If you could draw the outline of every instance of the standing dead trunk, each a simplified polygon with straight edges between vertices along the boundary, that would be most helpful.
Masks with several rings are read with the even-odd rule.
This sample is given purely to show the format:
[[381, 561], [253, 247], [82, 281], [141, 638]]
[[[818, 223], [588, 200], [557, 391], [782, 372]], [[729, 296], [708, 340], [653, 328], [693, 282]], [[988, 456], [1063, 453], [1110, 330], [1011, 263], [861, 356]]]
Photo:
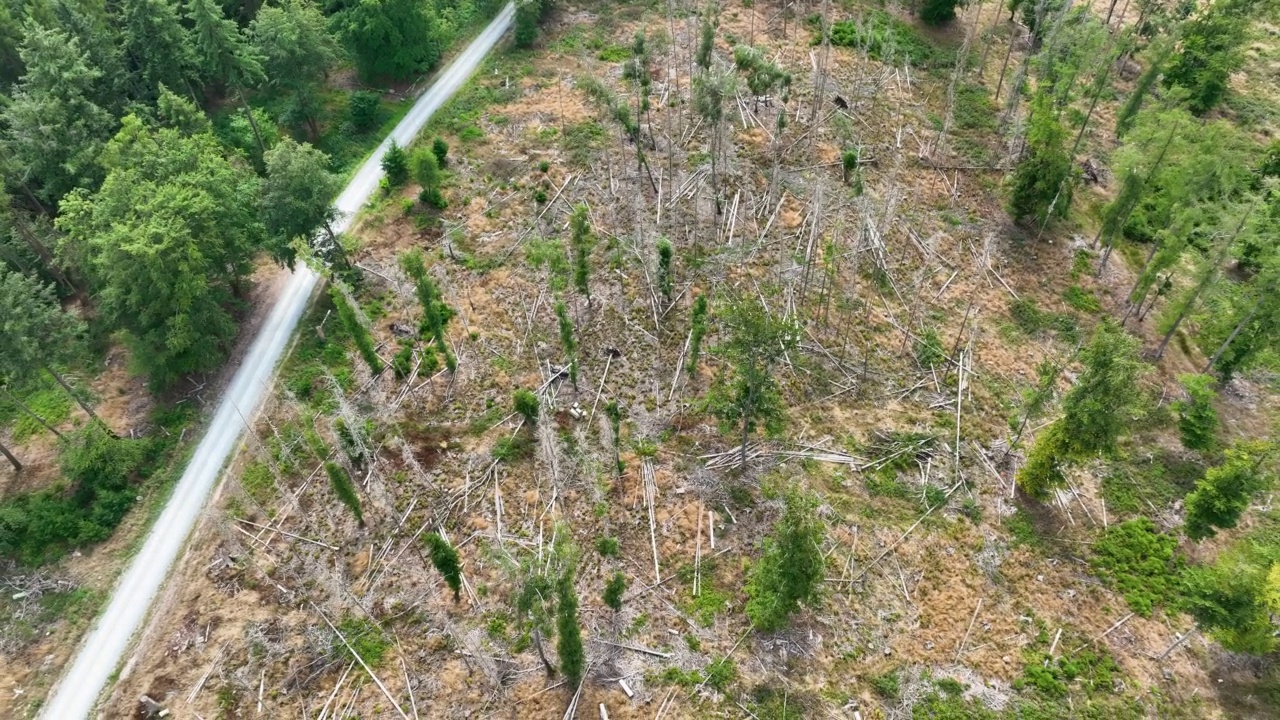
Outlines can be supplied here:
[[19, 408], [38, 422], [42, 426], [58, 437], [62, 437], [61, 433], [11, 392], [5, 387], [4, 392]]
[[251, 109], [248, 105], [242, 89], [237, 86], [237, 94], [241, 103], [241, 108], [245, 115], [250, 125], [260, 152], [260, 157], [265, 157], [265, 147], [260, 130]]
[[64, 378], [49, 365], [45, 365], [44, 368], [49, 374], [77, 403], [94, 421], [98, 423], [113, 437], [117, 437], [115, 433], [71, 388]]
[[0, 455], [3, 455], [11, 464], [14, 468], [15, 472], [21, 472], [23, 469], [23, 464], [10, 452], [11, 451], [0, 442]]
[[543, 665], [548, 677], [554, 677], [555, 673], [554, 665], [549, 661], [546, 655], [542, 644], [540, 631], [535, 627], [532, 634], [533, 642], [538, 656]]

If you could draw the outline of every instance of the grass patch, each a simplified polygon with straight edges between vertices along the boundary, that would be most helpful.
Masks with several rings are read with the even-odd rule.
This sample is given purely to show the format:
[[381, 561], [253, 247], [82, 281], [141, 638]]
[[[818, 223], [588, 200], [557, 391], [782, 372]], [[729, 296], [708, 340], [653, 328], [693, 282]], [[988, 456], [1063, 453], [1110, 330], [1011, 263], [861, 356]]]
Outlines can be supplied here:
[[450, 133], [465, 144], [482, 139], [485, 135], [478, 124], [491, 106], [507, 104], [520, 96], [520, 84], [516, 80], [521, 75], [515, 55], [487, 60], [464, 87], [460, 90], [437, 111], [422, 132], [420, 136], [428, 137]]
[[[15, 389], [13, 394], [33, 412], [50, 425], [57, 427], [68, 419], [74, 399], [51, 378], [43, 374], [37, 381], [26, 387]], [[20, 407], [17, 402], [6, 393], [0, 393], [0, 425], [9, 424], [12, 430], [12, 439], [16, 444], [43, 432], [48, 432], [40, 422]]]
[[367, 619], [347, 616], [338, 624], [337, 629], [352, 649], [335, 636], [332, 647], [333, 654], [353, 660], [352, 648], [369, 667], [374, 668], [379, 666], [392, 642], [377, 624]]
[[1169, 506], [1189, 493], [1203, 474], [1204, 468], [1193, 460], [1185, 459], [1167, 451], [1157, 450], [1143, 456], [1129, 457], [1111, 469], [1102, 479], [1102, 492], [1108, 511], [1114, 515], [1128, 515], [1151, 512]]
[[269, 508], [276, 497], [276, 483], [270, 468], [264, 463], [260, 461], [255, 461], [246, 466], [241, 476], [240, 480], [242, 487], [249, 496], [262, 508]]
[[684, 603], [684, 611], [691, 616], [703, 627], [711, 627], [714, 623], [716, 616], [727, 609], [729, 598], [728, 594], [718, 590], [704, 588], [698, 596], [691, 598]]
[[1025, 297], [1014, 301], [1010, 308], [1010, 314], [1015, 325], [1023, 333], [1032, 337], [1041, 337], [1049, 333], [1055, 333], [1063, 342], [1074, 343], [1079, 340], [1081, 332], [1077, 319], [1073, 315], [1066, 313], [1057, 313], [1041, 310], [1034, 300]]
[[589, 167], [606, 144], [607, 135], [605, 129], [600, 123], [590, 120], [565, 127], [561, 141], [561, 145], [568, 156], [571, 163], [580, 167]]

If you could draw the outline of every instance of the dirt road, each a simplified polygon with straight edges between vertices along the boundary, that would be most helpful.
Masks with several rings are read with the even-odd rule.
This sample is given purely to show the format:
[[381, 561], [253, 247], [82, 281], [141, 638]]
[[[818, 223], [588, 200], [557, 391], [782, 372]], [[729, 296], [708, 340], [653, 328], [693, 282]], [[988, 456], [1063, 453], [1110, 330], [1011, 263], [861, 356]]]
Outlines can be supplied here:
[[[169, 501], [119, 581], [101, 616], [96, 621], [60, 682], [54, 687], [39, 716], [51, 720], [88, 718], [130, 646], [203, 510], [245, 427], [245, 418], [253, 418], [274, 379], [276, 367], [321, 278], [309, 268], [300, 267], [291, 277], [236, 372]], [[392, 140], [407, 146], [430, 118], [467, 80], [511, 25], [515, 6], [509, 4], [439, 77], [352, 178], [334, 204], [344, 215], [335, 228], [342, 232], [376, 190], [382, 173], [379, 161]]]

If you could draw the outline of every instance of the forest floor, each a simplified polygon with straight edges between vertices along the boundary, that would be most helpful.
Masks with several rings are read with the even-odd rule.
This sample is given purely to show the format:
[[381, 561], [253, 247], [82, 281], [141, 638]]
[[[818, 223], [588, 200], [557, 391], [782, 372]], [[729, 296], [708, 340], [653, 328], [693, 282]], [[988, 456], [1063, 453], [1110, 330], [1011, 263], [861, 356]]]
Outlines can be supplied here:
[[[1138, 615], [1089, 569], [1089, 546], [1105, 526], [1145, 513], [1166, 529], [1179, 524], [1180, 496], [1204, 468], [1179, 447], [1167, 405], [1179, 392], [1176, 376], [1204, 363], [1190, 343], [1179, 341], [1143, 382], [1156, 400], [1119, 457], [1075, 471], [1070, 489], [1043, 506], [1017, 497], [1011, 480], [1021, 454], [1007, 453], [1008, 421], [1041, 360], [1065, 357], [1101, 317], [1120, 314], [1134, 273], [1120, 261], [1096, 279], [1091, 214], [1111, 188], [1080, 189], [1077, 215], [1036, 237], [1008, 221], [1000, 185], [1015, 149], [1001, 134], [992, 94], [1013, 26], [1000, 18], [993, 43], [950, 89], [955, 56], [977, 14], [986, 28], [993, 12], [976, 4], [947, 32], [918, 32], [911, 67], [832, 47], [824, 97], [814, 99], [821, 50], [802, 21], [782, 22], [779, 2], [756, 2], [751, 10], [732, 3], [721, 16], [715, 62], [728, 64], [727, 36], [756, 45], [795, 76], [790, 101], [731, 98], [716, 172], [723, 212], [715, 212], [711, 131], [688, 102], [698, 21], [637, 2], [602, 11], [561, 8], [540, 49], [499, 55], [434, 120], [422, 137], [444, 136], [452, 146], [444, 212], [423, 209], [410, 187], [370, 206], [355, 229], [364, 280], [353, 288], [384, 359], [392, 357], [421, 312], [396, 256], [420, 247], [454, 316], [447, 333], [458, 371], [369, 374], [326, 301], [311, 312], [274, 395], [234, 464], [106, 709], [108, 717], [145, 717], [142, 695], [182, 717], [559, 717], [577, 690], [547, 677], [515, 601], [524, 578], [576, 547], [576, 585], [589, 665], [577, 717], [690, 717], [906, 717], [926, 696], [952, 692], [998, 711], [1028, 698], [1066, 717], [1085, 707], [1120, 717], [1127, 701], [1142, 700], [1150, 717], [1267, 717], [1256, 663], [1223, 651], [1174, 612]], [[752, 441], [746, 468], [699, 402], [723, 360], [707, 351], [695, 375], [686, 374], [689, 306], [699, 293], [716, 303], [743, 294], [805, 323], [800, 347], [779, 370], [790, 415], [780, 438]], [[780, 634], [752, 632], [744, 612], [744, 575], [779, 512], [781, 492], [794, 486], [819, 497], [828, 577], [821, 601]], [[635, 107], [635, 90], [620, 72], [636, 30], [649, 30], [653, 110], [641, 118], [652, 182], [615, 121], [574, 84], [592, 76]], [[1218, 408], [1228, 436], [1259, 436], [1277, 397], [1265, 384], [1243, 377], [1224, 390]], [[596, 240], [589, 302], [565, 280], [568, 213], [585, 203]], [[62, 635], [52, 634], [4, 660], [0, 713], [19, 715], [22, 668], [57, 667]], [[423, 552], [423, 532], [442, 532], [461, 553], [465, 591], [456, 602]], [[576, 388], [557, 372], [566, 363], [552, 306], [562, 296], [576, 328], [580, 377]], [[321, 465], [337, 461], [358, 481], [365, 526], [335, 500]], [[676, 286], [669, 303], [655, 285], [657, 238], [676, 246]], [[544, 413], [528, 428], [509, 410], [515, 388], [539, 389]], [[600, 602], [604, 581], [620, 570], [629, 582], [619, 613]], [[861, 195], [841, 180], [840, 154], [860, 147]], [[615, 441], [602, 407], [615, 400], [623, 410], [621, 438]], [[1085, 147], [1105, 167], [1110, 134], [1098, 130]], [[918, 360], [932, 337], [945, 358], [931, 366]], [[1151, 347], [1158, 338], [1151, 322], [1131, 328]], [[334, 632], [335, 627], [370, 667], [363, 670]], [[833, 2], [833, 21], [852, 14]]]

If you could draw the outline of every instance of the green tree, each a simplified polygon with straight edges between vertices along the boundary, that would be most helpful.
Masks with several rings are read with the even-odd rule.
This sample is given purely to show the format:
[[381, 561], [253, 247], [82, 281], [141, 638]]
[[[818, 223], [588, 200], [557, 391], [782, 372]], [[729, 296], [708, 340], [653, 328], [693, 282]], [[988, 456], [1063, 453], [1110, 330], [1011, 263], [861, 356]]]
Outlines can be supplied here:
[[705, 71], [710, 69], [715, 43], [715, 27], [711, 16], [708, 14], [703, 17], [699, 32], [699, 42], [696, 55], [696, 63], [698, 67]]
[[361, 501], [347, 471], [338, 464], [331, 462], [326, 462], [324, 466], [332, 488], [338, 498], [352, 513], [357, 520], [359, 526], [363, 528], [365, 524], [363, 517]]
[[1214, 564], [1189, 568], [1184, 574], [1181, 607], [1195, 618], [1198, 625], [1208, 632], [1228, 650], [1259, 655], [1264, 655], [1275, 650], [1278, 642], [1272, 617], [1275, 608], [1269, 593], [1273, 588], [1270, 582], [1280, 564], [1280, 552], [1275, 548], [1256, 543], [1242, 543], [1222, 554]]
[[106, 427], [81, 395], [75, 392], [55, 366], [72, 360], [80, 346], [80, 339], [85, 329], [81, 320], [73, 314], [63, 311], [51, 286], [18, 272], [10, 272], [0, 265], [0, 388], [32, 378], [41, 371], [47, 373], [75, 400], [91, 419]]
[[918, 9], [918, 14], [922, 22], [927, 25], [936, 26], [947, 24], [956, 18], [956, 8], [964, 4], [963, 0], [922, 0]]
[[574, 574], [571, 568], [560, 579], [557, 590], [558, 596], [557, 621], [558, 640], [557, 649], [560, 659], [561, 670], [565, 675], [570, 687], [576, 688], [582, 681], [585, 668], [585, 656], [577, 614], [578, 602], [576, 592], [573, 586]]
[[755, 629], [766, 632], [782, 629], [801, 604], [811, 604], [817, 597], [824, 574], [825, 563], [821, 547], [826, 533], [815, 512], [817, 502], [795, 490], [786, 495], [784, 514], [775, 525], [771, 534], [764, 539], [762, 557], [750, 569], [746, 589], [748, 597], [746, 612]]
[[513, 31], [515, 43], [518, 48], [531, 48], [536, 41], [538, 36], [538, 24], [544, 20], [554, 8], [554, 0], [519, 0], [517, 4]]
[[590, 286], [589, 282], [590, 268], [590, 254], [593, 244], [593, 238], [586, 205], [580, 204], [575, 207], [570, 219], [571, 236], [570, 242], [574, 258], [574, 269], [573, 276], [576, 289], [590, 301]]
[[324, 17], [317, 6], [306, 0], [285, 0], [279, 5], [261, 7], [249, 28], [250, 43], [255, 55], [261, 58], [268, 87], [287, 93], [291, 98], [288, 114], [305, 124], [311, 139], [320, 136], [318, 123], [323, 109], [323, 101], [320, 95], [321, 85], [328, 72], [341, 56], [341, 49], [337, 41], [329, 34]]
[[158, 97], [160, 85], [192, 95], [199, 84], [199, 70], [193, 47], [192, 33], [183, 25], [178, 6], [169, 0], [122, 0], [119, 9], [120, 36], [124, 61], [132, 80], [134, 98], [145, 101], [151, 101]]
[[381, 160], [381, 166], [390, 188], [397, 188], [405, 184], [410, 176], [409, 157], [393, 138], [390, 145]]
[[360, 76], [367, 81], [385, 78], [402, 79], [431, 68], [439, 61], [443, 51], [439, 38], [438, 24], [429, 4], [413, 0], [360, 0], [331, 17], [331, 26], [351, 51]]
[[416, 295], [422, 310], [422, 317], [419, 323], [419, 332], [433, 340], [438, 351], [444, 357], [448, 369], [452, 372], [456, 366], [456, 360], [450, 352], [445, 339], [445, 329], [448, 322], [453, 316], [453, 311], [443, 300], [442, 295], [427, 271], [423, 254], [419, 249], [414, 248], [400, 255], [400, 267], [414, 282]]
[[419, 200], [438, 209], [444, 209], [448, 205], [441, 192], [441, 174], [438, 158], [430, 148], [419, 147], [410, 154], [408, 162], [410, 173], [413, 178], [420, 186]]
[[513, 410], [523, 417], [525, 423], [532, 427], [536, 425], [539, 414], [539, 401], [537, 395], [527, 389], [519, 388], [513, 392]]
[[747, 447], [751, 434], [760, 428], [771, 434], [780, 432], [785, 416], [785, 409], [774, 373], [775, 368], [799, 342], [799, 328], [789, 319], [774, 317], [754, 296], [734, 300], [726, 309], [723, 320], [724, 339], [715, 350], [727, 360], [727, 365], [717, 376], [707, 396], [706, 406], [720, 422], [722, 433], [736, 429], [740, 436], [739, 465], [745, 467]]
[[1008, 447], [1010, 451], [1018, 446], [1028, 424], [1043, 417], [1055, 395], [1056, 385], [1062, 370], [1061, 364], [1052, 360], [1043, 360], [1036, 368], [1037, 380], [1036, 384], [1023, 392], [1021, 406], [1016, 417], [1009, 422], [1013, 435]]
[[674, 289], [672, 265], [673, 257], [673, 246], [669, 239], [662, 237], [657, 242], [658, 265], [657, 270], [658, 287], [664, 298], [669, 304]]
[[100, 159], [108, 175], [97, 193], [79, 189], [66, 198], [57, 225], [68, 234], [61, 251], [85, 270], [97, 295], [99, 311], [110, 324], [127, 332], [135, 363], [149, 375], [153, 387], [164, 387], [182, 375], [218, 368], [237, 330], [233, 302], [252, 269], [252, 255], [263, 243], [265, 234], [258, 217], [258, 181], [251, 169], [224, 156], [222, 146], [210, 134], [185, 135], [173, 128], [149, 129], [133, 115], [124, 117], [122, 130], [107, 145]]
[[284, 139], [265, 154], [266, 176], [262, 184], [259, 215], [268, 237], [268, 249], [276, 261], [292, 268], [296, 258], [295, 242], [300, 241], [324, 261], [345, 263], [342, 246], [332, 224], [338, 219], [338, 211], [331, 204], [342, 186], [342, 179], [330, 171], [331, 162], [326, 154], [306, 143], [297, 143], [291, 139]]
[[243, 115], [250, 125], [258, 148], [258, 157], [265, 155], [266, 147], [262, 132], [244, 96], [244, 88], [256, 86], [265, 79], [261, 58], [246, 40], [235, 22], [226, 18], [220, 6], [213, 0], [190, 0], [186, 12], [194, 30], [196, 57], [207, 83], [215, 87], [221, 86], [233, 91], [239, 100]]
[[438, 533], [431, 533], [426, 536], [426, 543], [428, 547], [432, 564], [441, 574], [449, 587], [453, 591], [455, 603], [459, 601], [462, 580], [460, 558], [454, 547]]
[[1138, 382], [1147, 369], [1137, 356], [1138, 341], [1109, 320], [1104, 320], [1098, 327], [1091, 340], [1079, 353], [1083, 368], [1075, 384], [1063, 399], [1062, 429], [1067, 450], [1074, 456], [1083, 457], [1112, 452], [1118, 439], [1132, 425], [1132, 415], [1141, 393]]
[[568, 370], [571, 381], [576, 390], [578, 377], [577, 347], [574, 335], [574, 329], [565, 304], [561, 301], [557, 301], [555, 309], [562, 346], [569, 364]]
[[1179, 51], [1163, 74], [1165, 87], [1179, 86], [1189, 91], [1188, 106], [1195, 114], [1202, 114], [1217, 105], [1228, 89], [1230, 75], [1243, 65], [1245, 57], [1243, 52], [1250, 36], [1250, 25], [1263, 2], [1259, 0], [1218, 0], [1208, 5], [1205, 11], [1184, 22], [1181, 28]]
[[1066, 132], [1058, 118], [1050, 96], [1039, 90], [1032, 102], [1030, 125], [1026, 138], [1026, 147], [1013, 175], [1010, 185], [1009, 212], [1017, 222], [1033, 221], [1036, 226], [1042, 226], [1051, 217], [1063, 217], [1070, 206], [1072, 191], [1072, 161], [1065, 148]]
[[695, 377], [701, 353], [701, 345], [707, 329], [708, 303], [706, 294], [696, 297], [691, 312], [691, 326], [689, 344], [689, 360], [687, 364], [687, 371], [690, 377]]
[[620, 476], [623, 470], [623, 464], [620, 458], [621, 438], [620, 433], [623, 414], [619, 404], [615, 401], [611, 401], [604, 407], [605, 415], [609, 420], [612, 438], [613, 460], [613, 471], [616, 478]]
[[54, 205], [75, 187], [95, 187], [101, 176], [101, 167], [95, 162], [113, 124], [112, 116], [92, 100], [96, 84], [102, 73], [90, 65], [77, 40], [62, 31], [28, 25], [20, 54], [26, 70], [0, 116], [4, 152], [12, 157], [9, 180], [26, 188], [39, 203]]
[[606, 606], [617, 612], [621, 611], [622, 605], [622, 597], [626, 588], [626, 579], [622, 572], [615, 572], [613, 576], [607, 581], [603, 593], [603, 601]]
[[1258, 441], [1240, 443], [1227, 450], [1223, 463], [1208, 470], [1185, 500], [1186, 515], [1185, 530], [1189, 538], [1198, 541], [1216, 535], [1218, 529], [1234, 528], [1254, 495], [1273, 485], [1273, 477], [1267, 466], [1275, 450], [1272, 444]]
[[[1229, 381], [1237, 371], [1245, 367], [1267, 349], [1274, 349], [1280, 341], [1280, 293], [1275, 292], [1280, 285], [1280, 254], [1269, 260], [1261, 271], [1250, 280], [1241, 291], [1231, 297], [1236, 300], [1213, 329], [1222, 331], [1214, 334], [1207, 329], [1201, 336], [1215, 343], [1220, 342], [1204, 368], [1204, 372], [1218, 370], [1225, 381]], [[1225, 339], [1220, 332], [1226, 332]]]
[[377, 354], [373, 339], [365, 322], [355, 303], [341, 283], [335, 281], [330, 288], [330, 295], [342, 324], [353, 340], [360, 354], [374, 375], [381, 373], [384, 367], [381, 357]]
[[1041, 500], [1049, 496], [1050, 490], [1067, 484], [1064, 472], [1069, 459], [1069, 449], [1063, 423], [1060, 419], [1046, 427], [1037, 435], [1035, 443], [1028, 454], [1026, 462], [1019, 470], [1016, 479], [1018, 487], [1030, 497]]
[[768, 95], [778, 88], [789, 88], [792, 80], [791, 76], [774, 63], [768, 60], [759, 49], [748, 45], [739, 45], [734, 48], [734, 60], [736, 68], [745, 75], [748, 87], [753, 96], [755, 110], [758, 111], [760, 98]]
[[1172, 403], [1172, 408], [1178, 415], [1178, 424], [1182, 445], [1188, 449], [1202, 451], [1212, 450], [1216, 442], [1215, 434], [1218, 426], [1218, 418], [1213, 402], [1217, 395], [1212, 386], [1214, 381], [1210, 376], [1198, 374], [1185, 374], [1178, 377], [1187, 397]]
[[438, 167], [442, 170], [448, 168], [448, 155], [449, 147], [446, 141], [442, 138], [437, 136], [433, 139], [431, 148], [432, 152], [436, 159]]

